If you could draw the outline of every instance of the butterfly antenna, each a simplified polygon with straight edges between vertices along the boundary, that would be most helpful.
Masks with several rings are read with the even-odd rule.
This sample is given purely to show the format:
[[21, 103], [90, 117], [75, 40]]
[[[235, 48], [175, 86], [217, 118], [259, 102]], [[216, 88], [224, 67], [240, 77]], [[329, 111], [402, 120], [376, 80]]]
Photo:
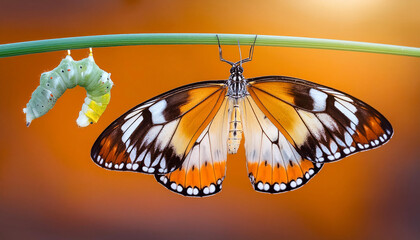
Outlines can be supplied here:
[[216, 37], [218, 41], [219, 52], [219, 56], [220, 60], [229, 64], [232, 66], [234, 65], [234, 63], [226, 60], [222, 57], [222, 51], [220, 43], [220, 40], [217, 34], [216, 33]]
[[238, 45], [240, 58], [239, 63], [242, 68], [242, 59], [241, 52], [240, 43], [238, 39]]
[[258, 35], [255, 35], [254, 41], [250, 48], [249, 55], [249, 57], [245, 59], [242, 60], [242, 64], [243, 63], [247, 62], [252, 61], [254, 49], [256, 41]]

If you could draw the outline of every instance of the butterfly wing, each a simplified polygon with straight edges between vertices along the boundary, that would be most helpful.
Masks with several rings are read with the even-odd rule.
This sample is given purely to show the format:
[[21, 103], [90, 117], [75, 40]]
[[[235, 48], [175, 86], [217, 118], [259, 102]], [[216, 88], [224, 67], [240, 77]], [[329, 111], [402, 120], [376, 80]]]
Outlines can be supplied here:
[[256, 104], [268, 118], [293, 145], [302, 157], [314, 162], [332, 162], [357, 152], [377, 147], [385, 143], [391, 138], [393, 131], [391, 124], [375, 109], [363, 102], [347, 94], [331, 88], [296, 78], [280, 76], [268, 76], [249, 79], [248, 91]]
[[315, 163], [303, 158], [296, 150], [280, 131], [266, 116], [257, 105], [252, 97], [247, 96], [240, 101], [241, 113], [245, 138], [245, 147], [247, 162], [248, 174], [254, 189], [261, 192], [274, 193], [278, 193], [293, 190], [302, 186], [310, 180], [322, 167], [322, 163]]
[[91, 157], [95, 163], [102, 167], [112, 170], [133, 171], [152, 174], [157, 173], [163, 174], [173, 171], [181, 166], [197, 139], [217, 113], [224, 99], [227, 89], [223, 81], [209, 81], [190, 84], [167, 92], [136, 106], [118, 118], [98, 137], [91, 150]]
[[168, 189], [174, 192], [187, 196], [201, 197], [213, 195], [221, 190], [225, 174], [227, 154], [227, 142], [229, 126], [228, 125], [229, 106], [230, 102], [226, 96], [218, 112], [206, 127], [195, 142], [193, 147], [186, 157], [181, 167], [170, 173], [163, 175], [155, 174], [155, 178]]

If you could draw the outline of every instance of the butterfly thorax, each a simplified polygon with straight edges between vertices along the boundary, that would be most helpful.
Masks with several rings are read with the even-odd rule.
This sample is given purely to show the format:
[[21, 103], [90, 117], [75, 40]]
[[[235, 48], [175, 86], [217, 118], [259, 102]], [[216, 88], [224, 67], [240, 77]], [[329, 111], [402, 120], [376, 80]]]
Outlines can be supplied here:
[[245, 97], [248, 94], [246, 86], [247, 82], [242, 73], [243, 73], [243, 68], [239, 65], [237, 66], [232, 66], [231, 70], [230, 71], [231, 74], [229, 78], [226, 83], [228, 87], [227, 97], [228, 96], [232, 98], [236, 98], [236, 99]]

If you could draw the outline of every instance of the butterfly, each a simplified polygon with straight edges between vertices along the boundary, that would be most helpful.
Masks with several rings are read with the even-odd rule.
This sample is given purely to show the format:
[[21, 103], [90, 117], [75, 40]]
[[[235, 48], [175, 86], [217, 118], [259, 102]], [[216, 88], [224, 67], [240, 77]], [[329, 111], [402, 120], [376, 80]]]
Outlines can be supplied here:
[[186, 196], [197, 197], [209, 196], [219, 192], [225, 179], [227, 155], [237, 153], [243, 134], [249, 180], [256, 191], [268, 193], [279, 193], [297, 189], [305, 184], [318, 173], [324, 164], [337, 161], [352, 154], [381, 146], [389, 140], [393, 134], [393, 128], [387, 119], [375, 109], [358, 99], [335, 89], [301, 79], [284, 76], [265, 76], [245, 79], [242, 64], [252, 60], [256, 37], [247, 57], [237, 62], [231, 62], [223, 59], [219, 41], [219, 50], [220, 60], [231, 65], [229, 80], [206, 81], [194, 83], [176, 88], [135, 106], [118, 118], [105, 129], [93, 145], [90, 156], [96, 164], [109, 170], [130, 171], [153, 174], [157, 181], [173, 192]]

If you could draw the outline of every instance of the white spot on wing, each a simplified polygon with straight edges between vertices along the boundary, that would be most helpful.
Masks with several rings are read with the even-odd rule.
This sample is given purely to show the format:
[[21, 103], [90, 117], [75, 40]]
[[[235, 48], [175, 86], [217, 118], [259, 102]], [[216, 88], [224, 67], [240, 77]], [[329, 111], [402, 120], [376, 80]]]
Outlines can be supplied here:
[[334, 136], [335, 141], [341, 146], [344, 147], [346, 147], [346, 145], [341, 139], [336, 136]]
[[359, 121], [355, 114], [341, 104], [337, 101], [335, 101], [334, 104], [334, 106], [350, 120], [355, 124], [358, 124], [359, 122]]
[[329, 155], [331, 154], [329, 150], [324, 144], [320, 144], [321, 148], [322, 148], [323, 152]]
[[316, 157], [318, 158], [322, 156], [323, 154], [322, 155], [322, 151], [317, 145], [316, 150]]
[[353, 141], [353, 140], [349, 133], [347, 132], [345, 132], [344, 137], [345, 137], [345, 141], [347, 146], [351, 146], [351, 145]]
[[214, 193], [216, 189], [215, 185], [213, 184], [211, 184], [210, 187], [210, 193]]
[[139, 166], [140, 165], [136, 163], [132, 165], [132, 169], [135, 170], [137, 170]]
[[317, 114], [317, 115], [319, 118], [324, 124], [327, 128], [333, 131], [336, 131], [338, 128], [338, 126], [335, 120], [329, 115], [325, 113], [319, 113], [321, 114]]
[[135, 118], [132, 118], [124, 123], [121, 127], [121, 129], [124, 133], [128, 128], [137, 118], [133, 117]]
[[150, 111], [152, 116], [152, 120], [154, 124], [158, 124], [165, 123], [166, 121], [163, 115], [163, 112], [167, 106], [167, 103], [165, 99], [162, 100], [149, 107], [149, 111]]
[[336, 152], [338, 148], [337, 144], [333, 141], [331, 141], [330, 146], [331, 152], [334, 153]]
[[137, 155], [137, 149], [134, 147], [131, 152], [130, 154], [130, 158], [131, 162], [135, 162]]
[[162, 128], [162, 127], [160, 124], [159, 126], [155, 126], [153, 127], [149, 130], [144, 138], [142, 145], [147, 145], [153, 141], [156, 137]]
[[163, 128], [158, 137], [157, 136], [157, 141], [156, 145], [159, 150], [162, 151], [168, 144], [171, 139], [171, 137], [179, 121], [180, 120], [176, 120], [166, 124]]
[[309, 92], [310, 97], [313, 99], [313, 110], [316, 111], [324, 111], [326, 108], [326, 100], [328, 96], [326, 93], [320, 91], [313, 88], [311, 88]]
[[[122, 141], [124, 142], [131, 136], [134, 131], [139, 125], [143, 120], [143, 116], [140, 116], [140, 117], [136, 119], [134, 123], [130, 126], [131, 125], [126, 125], [131, 119], [128, 122], [124, 123], [122, 127], [121, 128], [124, 133], [123, 136], [122, 137]], [[124, 128], [126, 127], [129, 126], [127, 130], [124, 132]]]
[[144, 157], [147, 152], [147, 150], [144, 150], [139, 156], [136, 160], [136, 162], [138, 162], [142, 161]]
[[150, 151], [149, 151], [144, 160], [144, 164], [148, 167], [150, 167], [151, 163], [151, 155]]
[[354, 113], [357, 111], [357, 108], [352, 104], [348, 102], [341, 100], [337, 98], [335, 98], [337, 102], [338, 101], [340, 103], [349, 110]]
[[283, 190], [285, 190], [287, 186], [285, 185], [287, 184], [281, 183], [280, 185], [280, 189]]
[[140, 112], [140, 110], [136, 110], [132, 112], [125, 117], [124, 120], [126, 120], [136, 115]]

